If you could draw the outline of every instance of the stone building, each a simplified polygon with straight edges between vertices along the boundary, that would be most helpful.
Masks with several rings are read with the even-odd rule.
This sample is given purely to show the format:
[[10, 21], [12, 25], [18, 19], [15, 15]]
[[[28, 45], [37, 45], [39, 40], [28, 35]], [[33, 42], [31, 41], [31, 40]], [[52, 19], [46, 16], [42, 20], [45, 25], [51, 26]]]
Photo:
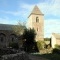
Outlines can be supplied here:
[[13, 29], [14, 25], [2, 24], [0, 24], [0, 48], [3, 48], [8, 47], [10, 42], [13, 42], [18, 43], [17, 35], [13, 32], [12, 27]]
[[52, 48], [55, 48], [56, 43], [58, 45], [60, 45], [60, 34], [56, 33], [52, 33], [51, 42]]
[[[29, 21], [28, 19], [28, 27], [32, 29], [35, 29], [36, 33], [36, 41], [40, 40], [44, 40], [44, 14], [42, 14], [42, 13], [36, 5], [33, 10], [29, 16], [28, 17]], [[3, 48], [1, 47], [5, 48], [3, 47], [8, 47], [10, 42], [14, 42], [18, 43], [19, 42], [17, 36], [13, 31], [12, 28], [13, 30], [14, 25], [2, 24], [0, 24], [0, 47]]]
[[40, 40], [44, 40], [44, 15], [39, 9], [37, 6], [35, 6], [31, 13], [28, 17], [28, 24], [27, 22], [28, 28], [34, 29], [36, 32], [36, 40], [35, 38], [36, 41]]

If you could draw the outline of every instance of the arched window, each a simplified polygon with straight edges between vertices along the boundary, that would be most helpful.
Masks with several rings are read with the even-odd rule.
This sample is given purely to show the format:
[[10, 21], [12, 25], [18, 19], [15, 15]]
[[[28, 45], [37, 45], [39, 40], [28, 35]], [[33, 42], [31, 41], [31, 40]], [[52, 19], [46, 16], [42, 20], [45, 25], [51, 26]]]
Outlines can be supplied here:
[[5, 34], [1, 33], [0, 34], [0, 42], [4, 43], [2, 42], [4, 42], [6, 37]]
[[16, 40], [17, 36], [15, 34], [11, 34], [10, 37], [10, 42], [16, 42]]
[[12, 42], [14, 41], [14, 37], [11, 38]]
[[36, 22], [39, 22], [39, 18], [37, 16], [36, 18]]
[[4, 41], [4, 37], [2, 37], [0, 39], [2, 43]]

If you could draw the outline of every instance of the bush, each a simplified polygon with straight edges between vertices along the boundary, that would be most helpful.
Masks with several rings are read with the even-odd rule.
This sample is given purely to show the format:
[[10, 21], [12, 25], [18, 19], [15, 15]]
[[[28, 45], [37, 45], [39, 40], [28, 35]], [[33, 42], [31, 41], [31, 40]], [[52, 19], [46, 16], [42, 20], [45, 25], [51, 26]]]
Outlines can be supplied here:
[[19, 47], [18, 43], [12, 43], [14, 42], [10, 43], [9, 42], [9, 47], [11, 47], [15, 49], [18, 49]]
[[24, 51], [29, 52], [30, 52], [34, 49], [35, 39], [36, 34], [34, 29], [25, 29], [22, 36], [23, 36], [23, 37], [24, 42], [23, 43]]
[[44, 41], [37, 41], [37, 44], [38, 50], [44, 49], [45, 43]]
[[60, 50], [55, 48], [56, 49], [53, 49], [52, 53], [55, 53], [60, 54]]
[[52, 52], [55, 53], [60, 54], [60, 45], [57, 45], [56, 43], [55, 47]]
[[56, 43], [55, 47], [56, 49], [60, 49], [60, 45], [57, 45]]
[[12, 50], [14, 49], [6, 48], [1, 48], [0, 51], [0, 56], [3, 55], [11, 54], [15, 54], [17, 52]]

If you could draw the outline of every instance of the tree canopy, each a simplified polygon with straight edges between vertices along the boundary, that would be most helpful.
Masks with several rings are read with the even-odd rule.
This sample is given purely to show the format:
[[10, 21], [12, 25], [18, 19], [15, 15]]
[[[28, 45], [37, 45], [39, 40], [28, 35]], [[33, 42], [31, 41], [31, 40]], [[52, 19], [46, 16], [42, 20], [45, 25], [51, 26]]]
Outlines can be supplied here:
[[28, 52], [32, 51], [33, 48], [35, 43], [35, 36], [36, 34], [34, 29], [25, 29], [23, 35], [24, 42], [23, 46], [25, 51]]
[[34, 29], [25, 29], [23, 35], [23, 39], [24, 39], [29, 43], [35, 41], [35, 36], [36, 34]]
[[27, 27], [19, 22], [18, 24], [13, 27], [13, 31], [18, 35], [19, 35], [23, 34], [24, 30], [24, 29]]
[[[13, 29], [14, 32], [18, 35], [20, 39], [19, 38], [20, 43], [22, 40], [23, 43], [22, 44], [24, 48], [25, 51], [28, 52], [32, 51], [34, 47], [35, 45], [36, 47], [35, 40], [36, 33], [34, 29], [27, 29], [26, 26], [20, 23], [17, 24], [19, 25], [15, 25]], [[21, 38], [22, 38], [22, 39], [21, 40]]]

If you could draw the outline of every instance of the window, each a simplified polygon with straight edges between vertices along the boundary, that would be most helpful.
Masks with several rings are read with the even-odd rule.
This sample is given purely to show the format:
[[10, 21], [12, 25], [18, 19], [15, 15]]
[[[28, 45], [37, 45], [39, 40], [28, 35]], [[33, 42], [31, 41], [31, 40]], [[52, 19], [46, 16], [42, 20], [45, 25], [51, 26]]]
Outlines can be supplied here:
[[37, 16], [36, 18], [36, 22], [39, 22], [39, 18]]
[[13, 43], [14, 39], [12, 36], [12, 41]]
[[17, 37], [15, 34], [11, 34], [10, 36], [10, 40], [11, 42], [15, 42]]
[[1, 43], [5, 42], [5, 39], [6, 35], [2, 33], [0, 33], [0, 42], [3, 42]]
[[37, 30], [38, 32], [38, 27]]
[[2, 36], [0, 39], [2, 43], [4, 39], [4, 38]]

